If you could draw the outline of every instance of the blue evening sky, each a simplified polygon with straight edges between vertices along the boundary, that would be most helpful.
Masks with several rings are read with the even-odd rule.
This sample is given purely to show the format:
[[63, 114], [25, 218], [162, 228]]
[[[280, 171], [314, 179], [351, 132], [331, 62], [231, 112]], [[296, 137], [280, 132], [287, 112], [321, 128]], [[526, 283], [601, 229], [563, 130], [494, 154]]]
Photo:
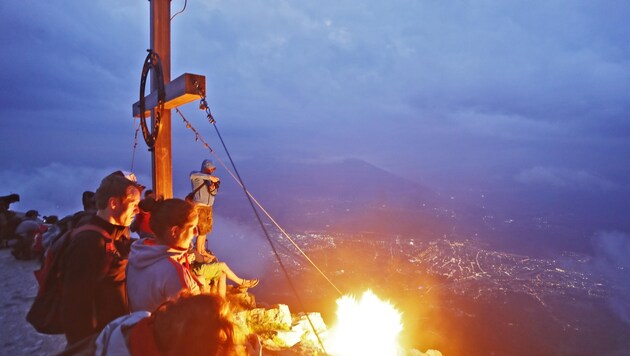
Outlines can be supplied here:
[[[566, 189], [628, 193], [629, 188], [630, 118], [630, 1], [439, 1], [427, 0], [355, 1], [209, 1], [189, 0], [185, 11], [172, 20], [172, 79], [186, 72], [206, 75], [209, 105], [236, 160], [273, 158], [316, 162], [355, 157], [420, 183], [450, 187], [491, 184], [546, 185]], [[149, 2], [145, 0], [23, 0], [0, 2], [0, 188], [0, 195], [19, 193], [24, 197], [18, 208], [69, 209], [79, 206], [81, 190], [94, 189], [101, 177], [114, 169], [130, 169], [137, 121], [131, 117], [131, 104], [138, 100], [141, 67], [149, 44]], [[186, 187], [186, 177], [208, 154], [173, 111], [174, 184]], [[212, 147], [219, 149], [219, 142], [195, 102], [181, 109]], [[133, 168], [145, 183], [150, 183], [150, 162], [146, 147], [140, 138]], [[183, 8], [184, 0], [172, 0], [172, 14]]]

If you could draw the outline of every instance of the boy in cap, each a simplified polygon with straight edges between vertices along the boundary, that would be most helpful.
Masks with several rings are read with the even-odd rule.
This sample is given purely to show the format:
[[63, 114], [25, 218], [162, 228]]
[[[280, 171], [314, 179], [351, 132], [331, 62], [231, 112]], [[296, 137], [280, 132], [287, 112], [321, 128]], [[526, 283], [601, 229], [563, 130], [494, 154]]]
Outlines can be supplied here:
[[126, 275], [125, 270], [131, 242], [126, 232], [134, 217], [138, 212], [138, 205], [143, 187], [119, 171], [111, 174], [103, 179], [95, 194], [96, 212], [83, 226], [90, 225], [98, 230], [82, 230], [73, 236], [64, 255], [64, 263], [62, 267], [63, 279], [63, 294], [61, 312], [68, 344], [72, 344], [100, 330], [111, 321], [129, 312], [126, 291]]

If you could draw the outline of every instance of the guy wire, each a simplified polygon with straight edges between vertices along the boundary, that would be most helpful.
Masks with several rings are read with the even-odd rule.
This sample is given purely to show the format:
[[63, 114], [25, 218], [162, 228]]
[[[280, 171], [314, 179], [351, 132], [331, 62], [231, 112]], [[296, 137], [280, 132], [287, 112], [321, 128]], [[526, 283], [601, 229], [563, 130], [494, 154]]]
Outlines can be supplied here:
[[[227, 148], [214, 119], [211, 115], [207, 106], [206, 109], [209, 118], [214, 127], [234, 170], [236, 177], [224, 166], [231, 176], [236, 179], [237, 182], [242, 188], [245, 193], [257, 219], [274, 254], [284, 274], [286, 279], [296, 298], [301, 309], [305, 311], [306, 309], [302, 300], [295, 286], [292, 281], [286, 268], [274, 244], [253, 202], [253, 198], [245, 186]], [[298, 247], [292, 239], [287, 234], [287, 237], [294, 245], [332, 286], [341, 294], [342, 294], [339, 290], [302, 250]], [[327, 354], [326, 349], [308, 313], [306, 313], [306, 317], [324, 353]], [[176, 110], [184, 120], [191, 129], [192, 127], [180, 111], [176, 107]], [[256, 204], [262, 209], [269, 218], [271, 216], [267, 213], [258, 202]], [[205, 97], [202, 96], [202, 102], [205, 102]], [[282, 232], [284, 230], [279, 227]], [[196, 135], [199, 137], [197, 132]]]
[[[340, 295], [344, 295], [326, 275], [308, 256], [295, 242], [290, 236], [270, 214], [252, 194], [249, 190], [245, 189], [245, 192], [269, 219], [287, 239], [300, 253], [324, 278]], [[178, 108], [175, 108], [176, 112], [180, 115], [185, 123], [187, 128], [191, 129], [195, 134], [195, 141], [201, 141], [205, 148], [209, 149], [213, 155], [222, 166], [241, 188], [244, 188], [237, 176], [232, 172], [216, 153], [207, 143], [184, 116]]]

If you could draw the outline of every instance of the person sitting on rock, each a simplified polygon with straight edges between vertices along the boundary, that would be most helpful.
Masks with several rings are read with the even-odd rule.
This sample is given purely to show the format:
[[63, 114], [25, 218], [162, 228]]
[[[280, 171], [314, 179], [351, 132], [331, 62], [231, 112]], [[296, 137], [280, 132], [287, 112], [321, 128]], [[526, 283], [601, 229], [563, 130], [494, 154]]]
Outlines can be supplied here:
[[256, 279], [243, 279], [236, 275], [225, 262], [219, 262], [217, 258], [213, 254], [213, 259], [209, 261], [199, 262], [195, 260], [192, 264], [192, 269], [196, 275], [203, 277], [203, 278], [206, 283], [205, 288], [211, 292], [219, 295], [226, 298], [227, 290], [227, 279], [237, 284], [238, 288], [243, 290], [257, 286], [260, 280]]

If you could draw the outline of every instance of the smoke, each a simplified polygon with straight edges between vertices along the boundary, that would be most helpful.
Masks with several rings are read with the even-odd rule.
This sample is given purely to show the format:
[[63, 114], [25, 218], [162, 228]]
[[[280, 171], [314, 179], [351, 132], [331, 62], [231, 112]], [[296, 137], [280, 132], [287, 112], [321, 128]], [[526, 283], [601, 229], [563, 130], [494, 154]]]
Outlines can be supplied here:
[[596, 234], [592, 239], [594, 251], [593, 265], [596, 271], [606, 278], [612, 290], [608, 301], [611, 308], [620, 319], [630, 326], [630, 287], [627, 282], [630, 280], [630, 252], [630, 235], [626, 233], [615, 231], [603, 231]]
[[213, 229], [212, 233], [208, 235], [206, 244], [209, 249], [213, 251], [220, 261], [225, 261], [236, 274], [244, 278], [258, 278], [264, 275], [269, 269], [271, 260], [270, 249], [268, 244], [263, 235], [262, 231], [249, 226], [219, 215], [214, 215]]

